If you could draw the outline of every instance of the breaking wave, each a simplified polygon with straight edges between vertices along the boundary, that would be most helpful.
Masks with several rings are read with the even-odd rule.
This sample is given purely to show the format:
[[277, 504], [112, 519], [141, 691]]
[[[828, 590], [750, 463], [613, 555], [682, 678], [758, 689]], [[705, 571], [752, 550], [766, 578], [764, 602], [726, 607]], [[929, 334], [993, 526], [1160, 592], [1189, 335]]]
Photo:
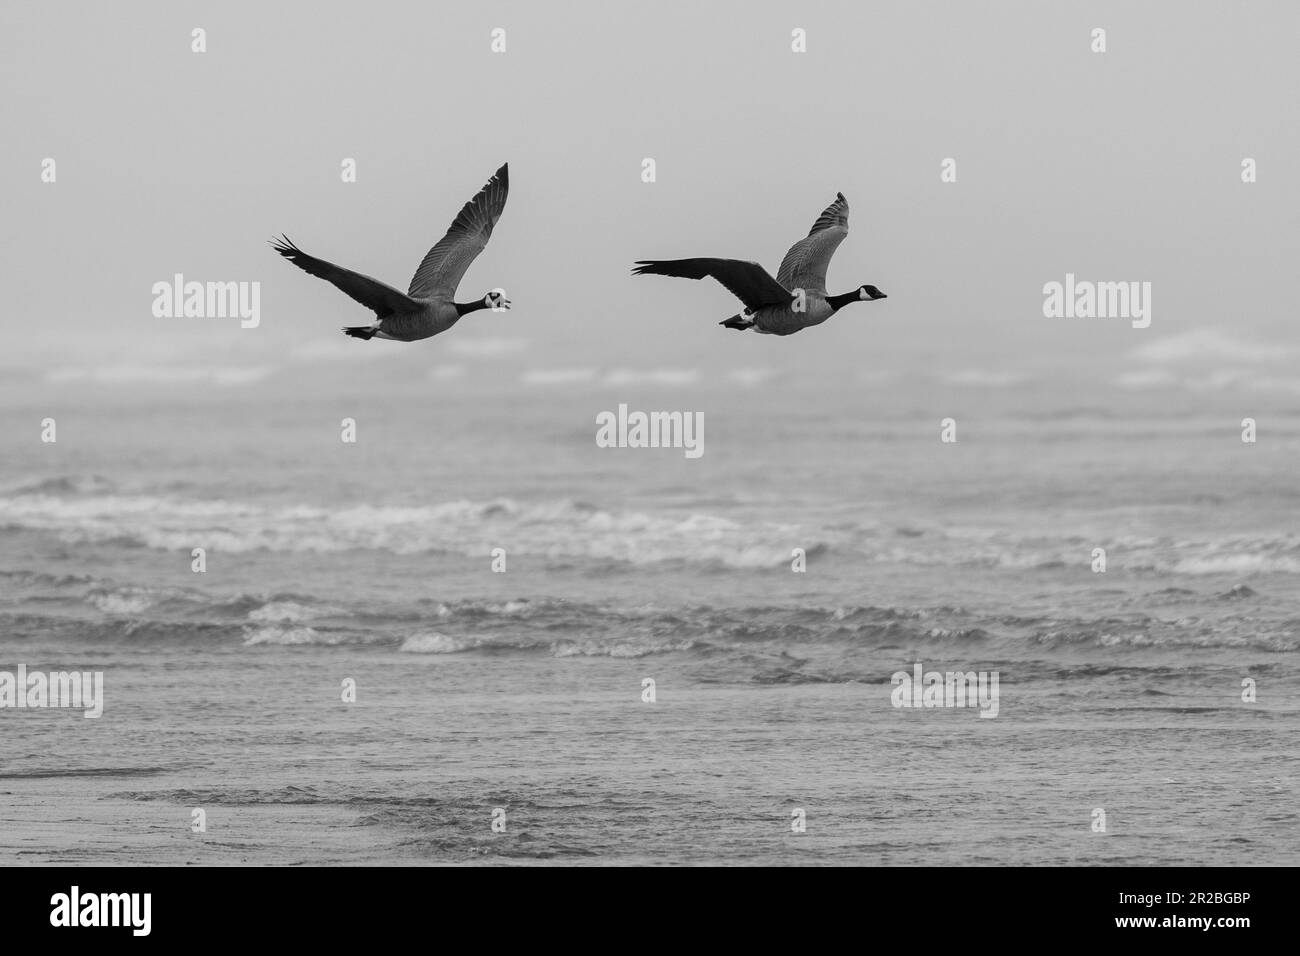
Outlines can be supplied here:
[[479, 501], [459, 500], [430, 505], [362, 505], [334, 508], [308, 504], [271, 505], [219, 499], [197, 500], [162, 495], [123, 494], [95, 485], [89, 486], [57, 480], [27, 486], [0, 497], [0, 527], [51, 533], [70, 543], [105, 543], [188, 552], [197, 541], [222, 552], [335, 552], [378, 549], [396, 554], [440, 553], [481, 556], [503, 543], [512, 554], [560, 558], [583, 558], [640, 565], [668, 561], [682, 561], [731, 568], [767, 568], [790, 560], [790, 540], [803, 541], [811, 553], [826, 546], [790, 525], [744, 523], [715, 515], [696, 513], [669, 515], [603, 509], [571, 499], [526, 504], [507, 498]]
[[[895, 527], [886, 523], [840, 523], [817, 526], [717, 514], [727, 502], [699, 502], [703, 510], [661, 508], [654, 511], [603, 508], [589, 502], [567, 499], [526, 502], [508, 498], [448, 501], [434, 504], [325, 506], [306, 502], [285, 504], [126, 491], [100, 477], [53, 477], [25, 482], [0, 493], [0, 528], [53, 534], [62, 541], [188, 552], [198, 542], [221, 552], [334, 553], [371, 550], [399, 555], [432, 554], [481, 557], [499, 546], [516, 555], [559, 561], [586, 561], [599, 566], [672, 564], [724, 571], [775, 568], [790, 562], [793, 546], [803, 547], [809, 559], [835, 554], [857, 562], [914, 566], [1048, 571], [1086, 565], [1093, 542], [1076, 534], [943, 525]], [[1111, 570], [1194, 577], [1214, 575], [1300, 574], [1300, 536], [1278, 532], [1198, 538], [1120, 536], [1107, 542]]]
[[[630, 658], [674, 654], [701, 657], [760, 655], [842, 658], [864, 652], [966, 654], [1013, 659], [1036, 654], [1227, 648], [1280, 652], [1300, 651], [1300, 619], [1261, 611], [1262, 597], [1250, 588], [1206, 592], [1198, 596], [1221, 611], [1212, 616], [1187, 616], [1178, 605], [1196, 595], [1186, 589], [1153, 590], [1140, 607], [1098, 618], [996, 614], [947, 605], [902, 609], [867, 605], [723, 607], [667, 603], [629, 603], [552, 599], [386, 601], [370, 597], [358, 606], [346, 606], [336, 598], [289, 593], [211, 595], [194, 588], [124, 586], [82, 578], [31, 575], [22, 586], [21, 609], [0, 613], [0, 629], [15, 639], [56, 637], [74, 641], [265, 647], [367, 647], [414, 655], [495, 654], [544, 654], [559, 658], [603, 657]], [[22, 579], [20, 572], [3, 573], [10, 584]]]

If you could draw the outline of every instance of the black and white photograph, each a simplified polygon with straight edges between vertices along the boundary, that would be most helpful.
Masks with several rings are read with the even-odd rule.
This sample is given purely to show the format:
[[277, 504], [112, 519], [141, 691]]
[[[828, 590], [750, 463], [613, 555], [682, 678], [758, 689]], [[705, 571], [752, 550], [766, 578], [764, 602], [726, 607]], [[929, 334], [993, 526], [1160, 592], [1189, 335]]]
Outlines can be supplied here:
[[[22, 921], [148, 936], [145, 902], [77, 872], [272, 871], [272, 883], [373, 868], [932, 868], [937, 871], [1117, 872], [1119, 893], [1079, 907], [1116, 937], [1173, 925], [1229, 945], [1251, 938], [1246, 870], [1300, 865], [1300, 349], [1293, 279], [1300, 254], [1300, 5], [1277, 2], [676, 2], [30, 2], [6, 0], [0, 11], [0, 249], [5, 295], [0, 371], [0, 864], [63, 887]], [[1121, 881], [1126, 868], [1230, 868], [1204, 885], [1170, 880], [1156, 905]]]

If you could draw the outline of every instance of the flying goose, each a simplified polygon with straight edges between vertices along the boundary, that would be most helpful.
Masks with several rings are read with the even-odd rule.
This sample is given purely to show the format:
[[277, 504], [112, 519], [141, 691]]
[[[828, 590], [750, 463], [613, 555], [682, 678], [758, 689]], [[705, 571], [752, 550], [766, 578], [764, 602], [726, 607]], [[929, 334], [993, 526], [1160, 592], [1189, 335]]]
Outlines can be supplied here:
[[760, 333], [785, 336], [824, 322], [849, 302], [881, 299], [888, 297], [873, 285], [862, 285], [856, 290], [838, 295], [828, 295], [825, 286], [827, 268], [832, 255], [848, 233], [848, 202], [842, 193], [838, 193], [836, 200], [821, 213], [807, 236], [794, 244], [784, 257], [775, 280], [758, 262], [716, 258], [638, 261], [633, 275], [650, 274], [699, 279], [711, 275], [743, 302], [745, 311], [718, 324], [737, 330], [753, 329]]
[[357, 302], [376, 312], [373, 325], [342, 328], [348, 336], [368, 340], [374, 337], [404, 341], [422, 340], [448, 330], [465, 314], [487, 308], [498, 311], [510, 308], [511, 303], [499, 288], [487, 293], [481, 300], [465, 303], [452, 301], [456, 288], [471, 263], [483, 251], [505, 206], [508, 192], [508, 164], [502, 165], [482, 189], [461, 210], [443, 238], [432, 247], [422, 261], [405, 294], [387, 284], [304, 253], [285, 236], [271, 243], [276, 252], [309, 274], [327, 280]]

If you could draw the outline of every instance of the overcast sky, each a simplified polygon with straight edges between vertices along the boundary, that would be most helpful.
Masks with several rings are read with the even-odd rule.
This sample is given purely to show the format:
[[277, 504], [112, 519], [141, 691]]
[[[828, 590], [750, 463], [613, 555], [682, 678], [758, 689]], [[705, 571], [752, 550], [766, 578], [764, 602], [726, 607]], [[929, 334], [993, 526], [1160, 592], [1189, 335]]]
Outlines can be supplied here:
[[[2, 248], [7, 336], [0, 366], [48, 375], [70, 368], [289, 367], [351, 360], [425, 367], [466, 363], [481, 377], [497, 368], [654, 367], [712, 370], [781, 365], [826, 375], [880, 367], [1015, 374], [1060, 366], [1103, 377], [1158, 361], [1276, 363], [1267, 374], [1291, 375], [1285, 356], [1298, 345], [1292, 276], [1300, 258], [1296, 40], [1300, 4], [1278, 3], [536, 3], [84, 3], [6, 3], [0, 10]], [[459, 299], [507, 288], [514, 311], [473, 315], [445, 336], [409, 345], [347, 340], [338, 328], [370, 321], [361, 306], [273, 255], [265, 240], [283, 230], [308, 252], [405, 288], [425, 252], [503, 160], [511, 166], [511, 198], [487, 250], [468, 272]], [[635, 258], [710, 255], [758, 259], [772, 270], [839, 190], [851, 201], [851, 231], [829, 269], [830, 292], [876, 283], [890, 298], [850, 308], [821, 327], [787, 339], [730, 332], [715, 325], [739, 308], [719, 285], [628, 274]], [[1072, 272], [1086, 279], [1151, 281], [1153, 324], [1042, 317], [1042, 285]], [[194, 280], [261, 281], [261, 328], [243, 331], [236, 320], [154, 318], [150, 286], [179, 272]], [[358, 183], [340, 182], [342, 158], [357, 159]], [[1241, 183], [1242, 158], [1258, 160], [1258, 183]], [[943, 158], [957, 159], [957, 183], [940, 183]], [[57, 184], [39, 181], [44, 157], [57, 160]], [[207, 53], [190, 52], [192, 28], [207, 30]], [[1090, 51], [1092, 28], [1107, 29], [1107, 53]], [[657, 183], [641, 182], [642, 158], [657, 160]], [[506, 29], [506, 53], [490, 52], [492, 28]], [[807, 53], [791, 52], [792, 29], [807, 30]]]

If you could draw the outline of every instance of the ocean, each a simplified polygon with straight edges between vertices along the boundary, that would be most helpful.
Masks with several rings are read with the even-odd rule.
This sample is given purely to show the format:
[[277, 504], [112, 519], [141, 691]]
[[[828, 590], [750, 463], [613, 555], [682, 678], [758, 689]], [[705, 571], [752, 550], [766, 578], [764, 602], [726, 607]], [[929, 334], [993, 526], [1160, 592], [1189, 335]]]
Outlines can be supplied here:
[[[268, 381], [86, 383], [10, 391], [0, 410], [0, 670], [103, 672], [103, 716], [90, 720], [74, 709], [0, 708], [0, 861], [11, 864], [1132, 864], [1255, 865], [1300, 863], [1300, 538], [1296, 531], [1300, 401], [1293, 393], [1151, 388], [1101, 391], [995, 379], [954, 384], [862, 378], [817, 382], [741, 370], [716, 382], [679, 369], [640, 375], [535, 371], [500, 382], [449, 375], [391, 388], [290, 389]], [[702, 412], [705, 453], [596, 446], [596, 415], [619, 406]], [[893, 674], [929, 671], [997, 674], [997, 717], [973, 707], [897, 707]], [[1258, 442], [1241, 442], [1243, 416], [1258, 420]], [[57, 442], [40, 441], [45, 417], [57, 420]], [[956, 442], [939, 440], [944, 417], [955, 419]], [[355, 421], [356, 442], [341, 441], [344, 418]]]

